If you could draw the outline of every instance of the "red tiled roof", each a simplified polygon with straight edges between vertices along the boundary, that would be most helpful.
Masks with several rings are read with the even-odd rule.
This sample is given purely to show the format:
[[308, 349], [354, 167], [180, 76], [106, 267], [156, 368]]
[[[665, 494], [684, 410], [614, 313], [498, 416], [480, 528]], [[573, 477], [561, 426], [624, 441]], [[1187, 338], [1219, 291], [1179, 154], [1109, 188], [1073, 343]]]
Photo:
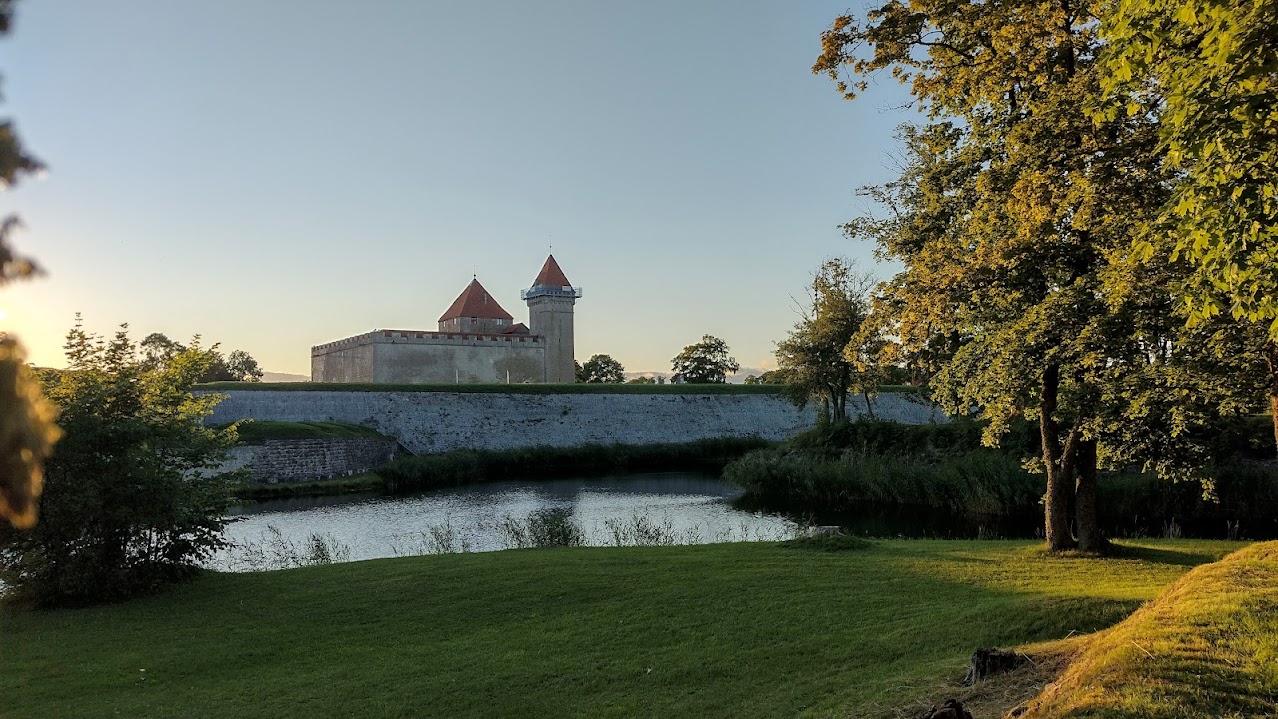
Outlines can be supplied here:
[[517, 323], [502, 330], [501, 334], [516, 334], [527, 335], [531, 333], [528, 327], [522, 323]]
[[475, 278], [462, 292], [443, 315], [439, 318], [440, 322], [454, 318], [469, 317], [513, 320], [513, 316], [505, 311]]
[[572, 285], [570, 283], [552, 255], [549, 255], [540, 272], [534, 281], [532, 286], [564, 287]]

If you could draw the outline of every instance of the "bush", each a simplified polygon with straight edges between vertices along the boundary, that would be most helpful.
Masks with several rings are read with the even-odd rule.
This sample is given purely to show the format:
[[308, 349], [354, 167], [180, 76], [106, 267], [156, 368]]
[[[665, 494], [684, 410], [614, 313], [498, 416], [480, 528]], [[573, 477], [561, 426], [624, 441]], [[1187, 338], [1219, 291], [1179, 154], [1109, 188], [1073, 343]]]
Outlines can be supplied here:
[[573, 520], [571, 511], [563, 508], [549, 508], [532, 512], [522, 521], [509, 516], [505, 517], [501, 526], [508, 545], [513, 548], [565, 547], [582, 546], [585, 542], [585, 531]]
[[123, 329], [106, 343], [76, 327], [67, 337], [68, 370], [53, 374], [47, 396], [61, 408], [58, 423], [65, 434], [47, 463], [40, 520], [30, 532], [0, 526], [0, 579], [19, 597], [44, 605], [122, 599], [189, 575], [224, 542], [221, 537], [228, 494], [227, 480], [212, 473], [235, 440], [235, 432], [211, 430], [200, 425], [219, 399], [215, 396], [194, 396], [188, 389], [212, 362], [211, 352], [193, 344], [162, 368], [143, 369], [134, 346]]

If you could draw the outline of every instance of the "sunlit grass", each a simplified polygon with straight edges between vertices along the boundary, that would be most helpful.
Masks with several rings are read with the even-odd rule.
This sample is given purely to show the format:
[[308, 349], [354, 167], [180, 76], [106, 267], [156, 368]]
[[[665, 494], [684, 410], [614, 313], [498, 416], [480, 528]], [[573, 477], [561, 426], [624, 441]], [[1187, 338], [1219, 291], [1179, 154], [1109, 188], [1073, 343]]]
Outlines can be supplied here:
[[1033, 542], [886, 541], [853, 551], [828, 551], [767, 543], [648, 548], [567, 548], [391, 559], [257, 574], [211, 574], [166, 594], [118, 606], [42, 613], [0, 612], [0, 712], [9, 717], [187, 716], [192, 717], [691, 717], [892, 716], [891, 709], [916, 700], [919, 689], [960, 675], [972, 649], [1057, 639], [1114, 625], [1197, 563], [1216, 559], [1240, 545], [1205, 541], [1144, 542], [1122, 559], [1045, 558]]
[[1126, 621], [1081, 643], [1062, 679], [1031, 705], [1025, 719], [1084, 717], [1160, 719], [1278, 716], [1278, 543], [1271, 542], [1242, 550], [1221, 562], [1201, 567], [1186, 575]]

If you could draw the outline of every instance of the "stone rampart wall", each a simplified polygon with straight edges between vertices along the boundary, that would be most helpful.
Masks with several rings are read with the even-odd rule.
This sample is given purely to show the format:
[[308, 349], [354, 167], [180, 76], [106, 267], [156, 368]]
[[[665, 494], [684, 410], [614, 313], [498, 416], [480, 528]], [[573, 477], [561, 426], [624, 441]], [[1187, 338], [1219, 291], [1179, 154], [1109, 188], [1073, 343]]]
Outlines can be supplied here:
[[[468, 448], [504, 449], [531, 446], [578, 446], [586, 444], [634, 444], [675, 443], [710, 438], [755, 436], [780, 441], [814, 425], [815, 409], [799, 410], [777, 396], [756, 394], [523, 394], [428, 392], [222, 390], [227, 396], [208, 420], [211, 425], [243, 419], [286, 421], [338, 421], [364, 425], [393, 438], [412, 453], [433, 453]], [[874, 399], [875, 417], [914, 424], [948, 421], [942, 411], [912, 395], [884, 394]], [[849, 415], [864, 413], [863, 400], [849, 401]]]
[[262, 483], [313, 481], [364, 472], [387, 463], [395, 457], [398, 443], [392, 440], [357, 438], [331, 439], [267, 440], [263, 444], [234, 447], [231, 452], [231, 460], [222, 467], [223, 472], [246, 467], [253, 482]]

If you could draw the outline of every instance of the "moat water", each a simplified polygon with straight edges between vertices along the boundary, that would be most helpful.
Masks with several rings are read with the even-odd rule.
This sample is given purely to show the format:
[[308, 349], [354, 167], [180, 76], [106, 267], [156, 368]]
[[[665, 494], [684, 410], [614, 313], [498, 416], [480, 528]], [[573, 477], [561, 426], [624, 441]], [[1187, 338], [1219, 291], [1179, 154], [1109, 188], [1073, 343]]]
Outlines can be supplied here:
[[210, 564], [218, 569], [243, 570], [272, 568], [293, 551], [305, 556], [310, 550], [311, 535], [319, 535], [340, 562], [455, 551], [492, 551], [511, 548], [510, 522], [526, 523], [529, 516], [544, 510], [564, 510], [582, 531], [585, 546], [614, 546], [620, 544], [688, 544], [786, 539], [794, 536], [799, 524], [779, 514], [734, 507], [742, 491], [708, 474], [679, 472], [623, 475], [610, 477], [480, 483], [404, 496], [337, 496], [267, 501], [236, 508], [225, 537], [241, 547], [220, 553]]

